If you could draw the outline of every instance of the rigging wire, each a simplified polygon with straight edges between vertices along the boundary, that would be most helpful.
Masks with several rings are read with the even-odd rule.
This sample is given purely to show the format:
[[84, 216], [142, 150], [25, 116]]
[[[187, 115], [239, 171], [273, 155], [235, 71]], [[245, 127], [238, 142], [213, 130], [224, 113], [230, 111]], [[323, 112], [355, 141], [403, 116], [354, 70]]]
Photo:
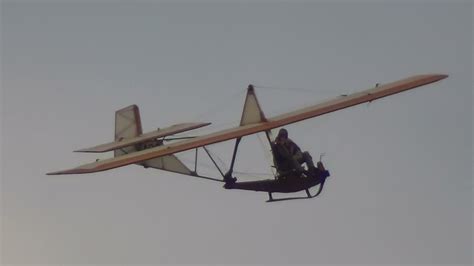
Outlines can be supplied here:
[[[216, 162], [221, 170], [224, 169], [228, 169], [228, 166], [220, 156], [215, 153], [217, 152], [212, 151], [209, 146], [206, 146], [207, 150], [212, 157]], [[208, 163], [202, 162], [202, 160], [199, 160], [197, 164], [198, 166], [209, 169], [214, 169], [215, 171], [216, 167], [215, 166]], [[191, 163], [194, 164], [195, 160], [194, 158], [189, 158], [181, 157], [183, 158], [178, 158], [182, 161], [191, 164]]]
[[264, 143], [267, 143], [267, 139], [263, 140], [261, 134], [257, 134], [257, 138], [259, 141], [261, 147], [264, 152], [264, 156], [269, 166], [271, 172], [274, 177], [276, 174], [275, 169], [272, 167], [273, 163], [273, 156], [271, 152], [268, 148], [270, 148]]
[[239, 178], [244, 178], [263, 179], [273, 179], [274, 177], [273, 175], [268, 173], [250, 172], [246, 172], [234, 171], [235, 174], [237, 174]]
[[[324, 102], [331, 98], [336, 98], [337, 96], [341, 96], [340, 91], [300, 87], [281, 87], [258, 84], [253, 86], [259, 90], [273, 97], [272, 103], [270, 106], [269, 113], [276, 115], [315, 105], [319, 103]], [[265, 103], [265, 99], [270, 100], [271, 98], [263, 97], [263, 103]], [[274, 93], [278, 91], [278, 95]], [[279, 100], [283, 98], [283, 101]]]
[[[198, 162], [198, 166], [209, 170], [210, 169], [214, 170], [216, 169], [215, 166], [208, 163], [200, 162]], [[188, 164], [194, 163], [194, 159], [182, 158], [179, 159], [184, 163], [190, 163]]]
[[[274, 177], [274, 175], [269, 173], [260, 172], [256, 172], [238, 171], [234, 170], [233, 173], [238, 175], [240, 179], [240, 177], [247, 178], [247, 177], [260, 179], [263, 177], [265, 178], [270, 177], [268, 178]], [[215, 166], [208, 163], [202, 162], [198, 162], [198, 169], [203, 168], [207, 170], [217, 171]], [[182, 162], [186, 164], [190, 164], [194, 163], [194, 159], [184, 158], [179, 158]]]
[[227, 165], [222, 159], [221, 157], [216, 154], [216, 153], [209, 149], [209, 147], [207, 147], [208, 150], [211, 156], [215, 159], [217, 159], [217, 160], [220, 164], [221, 169], [229, 169]]
[[[199, 113], [193, 117], [194, 120], [198, 120], [201, 118], [209, 115], [218, 113], [217, 111], [221, 110], [222, 108], [226, 106], [228, 107], [229, 105], [229, 101], [227, 100], [234, 100], [234, 103], [237, 96], [238, 96], [244, 93], [246, 90], [239, 89], [231, 94], [224, 98], [219, 100], [219, 104], [214, 105], [200, 113]], [[219, 124], [215, 124], [213, 125], [217, 125]]]
[[312, 88], [294, 87], [280, 87], [276, 86], [258, 85], [254, 85], [255, 88], [265, 89], [266, 90], [283, 91], [302, 92], [307, 92], [316, 94], [319, 93], [329, 94], [336, 95], [341, 95], [336, 91], [332, 90], [316, 89]]

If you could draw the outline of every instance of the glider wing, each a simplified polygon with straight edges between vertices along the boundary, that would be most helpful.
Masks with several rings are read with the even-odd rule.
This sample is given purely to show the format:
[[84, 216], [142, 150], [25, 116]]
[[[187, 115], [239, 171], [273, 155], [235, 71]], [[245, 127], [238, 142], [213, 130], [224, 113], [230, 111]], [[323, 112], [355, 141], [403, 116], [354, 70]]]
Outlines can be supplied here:
[[184, 151], [256, 133], [261, 132], [332, 112], [359, 104], [372, 101], [381, 98], [408, 90], [444, 79], [448, 75], [431, 74], [433, 75], [419, 75], [411, 77], [352, 94], [344, 96], [292, 112], [266, 119], [266, 121], [251, 123], [205, 135], [199, 137], [149, 149], [144, 150], [105, 160], [83, 165], [72, 169], [50, 173], [48, 174], [74, 174], [98, 172], [115, 168], [131, 164], [143, 162], [151, 159]]

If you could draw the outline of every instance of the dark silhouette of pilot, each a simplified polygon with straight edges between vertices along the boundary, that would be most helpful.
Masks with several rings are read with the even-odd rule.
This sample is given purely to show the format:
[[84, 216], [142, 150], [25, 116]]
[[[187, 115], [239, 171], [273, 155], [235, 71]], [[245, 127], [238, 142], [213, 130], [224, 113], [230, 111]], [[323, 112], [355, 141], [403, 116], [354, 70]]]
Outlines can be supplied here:
[[288, 131], [282, 127], [279, 132], [273, 144], [274, 151], [276, 156], [275, 160], [279, 165], [283, 164], [290, 165], [290, 168], [292, 168], [302, 172], [305, 170], [300, 164], [306, 163], [308, 170], [312, 172], [316, 170], [311, 156], [307, 151], [302, 152], [298, 145], [288, 138]]

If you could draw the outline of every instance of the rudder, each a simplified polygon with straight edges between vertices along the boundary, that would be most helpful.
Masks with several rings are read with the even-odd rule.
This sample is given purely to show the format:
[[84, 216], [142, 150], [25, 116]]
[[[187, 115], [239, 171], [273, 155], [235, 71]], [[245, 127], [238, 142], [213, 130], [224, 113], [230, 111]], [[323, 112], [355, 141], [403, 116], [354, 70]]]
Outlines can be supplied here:
[[[139, 109], [137, 105], [131, 105], [121, 109], [115, 112], [115, 135], [114, 137], [115, 141], [120, 141], [124, 139], [136, 137], [142, 134], [142, 128], [140, 114]], [[114, 155], [115, 157], [132, 152], [137, 151], [136, 146], [129, 146], [114, 151]]]

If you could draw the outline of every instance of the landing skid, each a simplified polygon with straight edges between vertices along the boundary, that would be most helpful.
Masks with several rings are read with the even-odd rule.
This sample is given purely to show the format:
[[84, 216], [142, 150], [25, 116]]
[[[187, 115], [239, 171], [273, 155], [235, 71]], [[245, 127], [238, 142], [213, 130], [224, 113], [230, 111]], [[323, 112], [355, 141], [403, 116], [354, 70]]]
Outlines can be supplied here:
[[324, 186], [324, 182], [322, 182], [319, 187], [319, 188], [318, 192], [314, 195], [311, 195], [310, 191], [309, 193], [309, 189], [305, 189], [307, 196], [305, 197], [290, 197], [275, 199], [272, 196], [272, 192], [268, 192], [269, 198], [266, 202], [272, 202], [285, 201], [292, 200], [305, 199], [309, 199], [317, 197], [322, 191]]

